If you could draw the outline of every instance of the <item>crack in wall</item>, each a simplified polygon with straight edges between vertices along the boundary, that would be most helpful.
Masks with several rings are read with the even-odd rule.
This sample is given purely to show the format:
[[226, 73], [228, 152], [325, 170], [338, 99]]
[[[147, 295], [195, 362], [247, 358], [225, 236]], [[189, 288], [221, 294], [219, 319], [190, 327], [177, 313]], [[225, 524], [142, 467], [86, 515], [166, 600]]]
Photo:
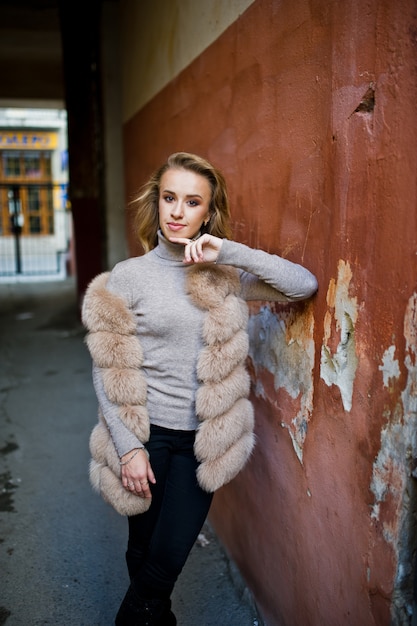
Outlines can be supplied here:
[[355, 113], [373, 113], [375, 106], [375, 84], [370, 82], [370, 85], [366, 92], [362, 98], [359, 104], [351, 115]]

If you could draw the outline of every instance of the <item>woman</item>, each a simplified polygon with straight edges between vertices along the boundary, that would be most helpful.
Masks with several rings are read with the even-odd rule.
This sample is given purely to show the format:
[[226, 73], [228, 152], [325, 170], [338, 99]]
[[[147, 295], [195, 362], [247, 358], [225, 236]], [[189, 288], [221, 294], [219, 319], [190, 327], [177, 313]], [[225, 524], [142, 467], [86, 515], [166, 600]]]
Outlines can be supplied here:
[[220, 172], [203, 158], [187, 153], [176, 153], [152, 176], [137, 199], [137, 235], [147, 254], [118, 263], [111, 273], [98, 276], [89, 286], [83, 304], [83, 320], [88, 330], [87, 343], [94, 361], [93, 376], [101, 417], [91, 436], [92, 461], [89, 474], [93, 485], [119, 512], [128, 516], [129, 534], [126, 559], [131, 582], [116, 617], [116, 625], [177, 624], [169, 602], [173, 587], [206, 518], [214, 491], [231, 480], [245, 466], [254, 444], [252, 407], [248, 399], [250, 381], [244, 365], [248, 350], [246, 300], [292, 301], [307, 298], [317, 290], [316, 277], [299, 265], [230, 240], [230, 212], [225, 182]]

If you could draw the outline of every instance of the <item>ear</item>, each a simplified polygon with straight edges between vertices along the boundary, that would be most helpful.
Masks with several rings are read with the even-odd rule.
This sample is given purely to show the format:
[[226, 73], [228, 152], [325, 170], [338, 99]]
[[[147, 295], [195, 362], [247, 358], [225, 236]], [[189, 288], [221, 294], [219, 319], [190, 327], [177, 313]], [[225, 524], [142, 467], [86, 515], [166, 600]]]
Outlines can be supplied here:
[[204, 227], [205, 225], [206, 227], [209, 222], [211, 218], [211, 217], [209, 214], [206, 219], [205, 219], [203, 223], [204, 223]]

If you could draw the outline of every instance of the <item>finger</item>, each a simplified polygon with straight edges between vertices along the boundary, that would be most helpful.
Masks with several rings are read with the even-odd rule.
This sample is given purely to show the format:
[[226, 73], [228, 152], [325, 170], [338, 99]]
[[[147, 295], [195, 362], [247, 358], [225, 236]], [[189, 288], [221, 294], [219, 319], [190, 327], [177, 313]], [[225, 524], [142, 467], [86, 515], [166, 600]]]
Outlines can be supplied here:
[[194, 242], [188, 238], [172, 237], [168, 239], [171, 241], [171, 242], [181, 244], [185, 246], [184, 255], [184, 261], [189, 263], [191, 260], [190, 250], [191, 244]]
[[139, 497], [144, 498], [151, 497], [151, 495], [148, 483], [144, 484], [139, 483], [134, 485], [134, 493]]
[[184, 263], [198, 262], [200, 260], [197, 253], [194, 252], [194, 246], [193, 246], [196, 242], [187, 238], [174, 237], [170, 237], [169, 240], [170, 242], [181, 244], [185, 246], [184, 257]]
[[142, 495], [142, 489], [139, 485], [139, 489], [135, 483], [128, 483], [127, 487], [126, 485], [126, 490], [133, 494], [140, 496]]
[[148, 481], [153, 484], [156, 484], [156, 479], [152, 469], [150, 465], [149, 464], [148, 471]]
[[195, 250], [196, 255], [196, 259], [194, 260], [198, 261], [196, 262], [204, 260], [203, 242], [200, 238], [196, 243]]
[[197, 242], [190, 242], [189, 251], [190, 256], [192, 261], [195, 262], [199, 262], [201, 259], [201, 252], [199, 252]]
[[181, 244], [186, 245], [191, 242], [189, 238], [171, 237], [168, 240], [174, 243], [178, 243]]
[[147, 480], [140, 483], [141, 487], [141, 490], [143, 497], [148, 498], [152, 497], [151, 496], [151, 493], [149, 484]]
[[194, 261], [194, 254], [193, 252], [194, 248], [193, 243], [190, 239], [185, 247], [184, 256], [184, 261], [186, 262], [190, 262]]

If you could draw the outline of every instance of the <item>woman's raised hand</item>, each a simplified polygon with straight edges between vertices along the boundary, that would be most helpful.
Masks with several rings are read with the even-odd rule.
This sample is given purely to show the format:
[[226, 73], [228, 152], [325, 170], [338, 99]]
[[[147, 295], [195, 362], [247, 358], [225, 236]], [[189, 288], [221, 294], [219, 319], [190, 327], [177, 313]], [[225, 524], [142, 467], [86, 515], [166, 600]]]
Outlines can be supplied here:
[[205, 234], [195, 240], [191, 240], [187, 238], [180, 238], [172, 237], [169, 239], [171, 242], [181, 244], [185, 246], [184, 257], [184, 263], [216, 263], [223, 241], [222, 239], [209, 234]]

